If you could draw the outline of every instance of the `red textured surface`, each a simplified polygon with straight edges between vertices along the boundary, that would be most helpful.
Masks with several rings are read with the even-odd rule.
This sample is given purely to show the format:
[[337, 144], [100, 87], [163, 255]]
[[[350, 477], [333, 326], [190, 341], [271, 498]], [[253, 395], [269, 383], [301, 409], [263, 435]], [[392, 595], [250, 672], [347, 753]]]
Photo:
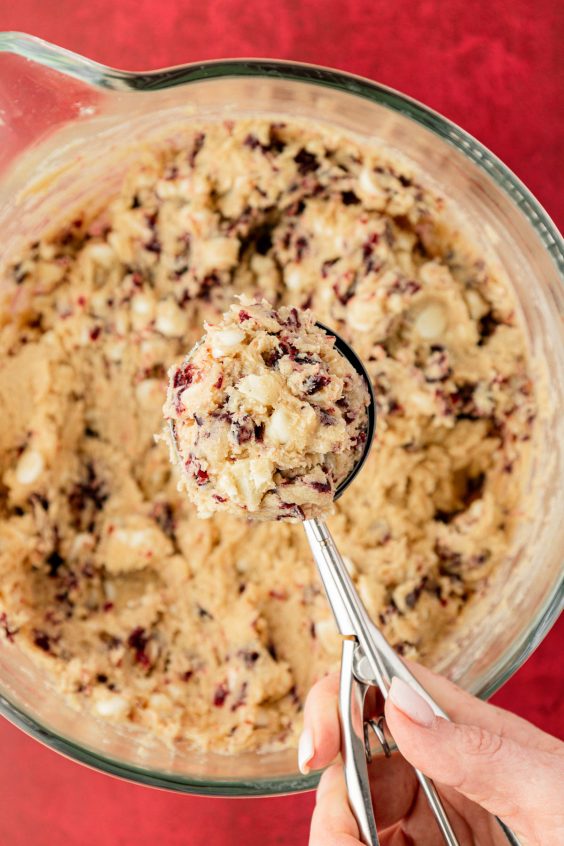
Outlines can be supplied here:
[[[41, 0], [0, 1], [0, 30], [24, 30], [106, 63], [126, 69], [144, 69], [215, 58], [245, 56], [277, 57], [330, 65], [386, 83], [422, 101], [458, 123], [498, 154], [524, 181], [560, 225], [564, 219], [564, 201], [559, 185], [563, 131], [561, 87], [564, 5], [547, 0], [493, 0], [347, 0], [121, 0], [58, 0], [57, 4]], [[169, 794], [121, 782], [66, 761], [0, 720], [0, 846], [154, 846], [225, 846], [237, 843], [265, 846], [280, 844], [306, 846], [312, 795], [264, 800], [213, 800]], [[561, 667], [564, 648], [564, 625], [562, 621], [520, 672], [494, 699], [497, 703], [527, 717], [550, 732], [563, 734], [564, 717], [560, 703], [564, 700]]]

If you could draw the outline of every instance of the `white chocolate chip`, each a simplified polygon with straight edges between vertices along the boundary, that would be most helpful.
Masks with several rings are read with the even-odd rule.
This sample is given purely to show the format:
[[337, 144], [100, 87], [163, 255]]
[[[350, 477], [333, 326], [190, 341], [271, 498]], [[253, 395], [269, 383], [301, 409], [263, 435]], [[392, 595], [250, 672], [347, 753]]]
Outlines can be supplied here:
[[382, 190], [376, 181], [372, 172], [369, 167], [364, 167], [360, 173], [359, 178], [359, 185], [362, 190], [368, 194], [377, 194], [382, 193]]
[[226, 329], [214, 332], [209, 332], [210, 338], [210, 345], [213, 358], [220, 358], [228, 354], [244, 340], [245, 334], [242, 330], [236, 329]]
[[260, 375], [254, 374], [250, 374], [242, 378], [236, 385], [237, 390], [247, 398], [255, 401], [264, 405], [274, 405], [280, 397], [280, 386], [279, 382], [275, 376], [270, 374]]
[[142, 316], [149, 316], [153, 314], [155, 309], [155, 304], [154, 299], [146, 294], [138, 294], [133, 297], [131, 304], [132, 311], [137, 315]]
[[384, 208], [386, 201], [386, 195], [377, 181], [373, 173], [369, 167], [364, 167], [359, 176], [358, 186], [368, 208], [380, 209]]
[[433, 339], [442, 335], [447, 325], [447, 318], [443, 307], [438, 304], [430, 304], [420, 312], [415, 321], [415, 329], [421, 338], [428, 339]]
[[149, 703], [151, 707], [159, 711], [164, 711], [169, 710], [172, 704], [168, 696], [162, 693], [156, 693], [152, 694], [149, 699]]
[[119, 529], [114, 533], [115, 540], [127, 547], [134, 548], [139, 548], [145, 545], [150, 548], [152, 537], [151, 531], [142, 529], [135, 530]]
[[157, 331], [166, 337], [181, 337], [186, 333], [188, 326], [188, 318], [186, 313], [179, 307], [175, 301], [170, 298], [159, 303], [157, 307], [157, 314], [155, 323], [155, 327]]
[[203, 242], [199, 243], [197, 251], [197, 258], [196, 263], [200, 272], [204, 274], [213, 270], [228, 270], [237, 264], [240, 244], [237, 238], [216, 237]]
[[140, 382], [136, 387], [136, 396], [139, 403], [143, 408], [147, 408], [156, 407], [160, 400], [162, 404], [162, 390], [161, 383], [156, 379], [147, 379]]
[[129, 703], [124, 697], [117, 695], [111, 695], [106, 698], [100, 699], [95, 703], [95, 708], [98, 714], [105, 717], [121, 717], [125, 715], [129, 709]]
[[304, 281], [302, 277], [302, 274], [299, 268], [294, 266], [286, 270], [285, 275], [285, 283], [287, 288], [292, 291], [300, 291], [303, 286]]
[[252, 512], [259, 507], [263, 494], [275, 487], [273, 479], [274, 464], [268, 459], [263, 457], [256, 459], [240, 459], [226, 469], [220, 477], [218, 485], [229, 497], [242, 503]]
[[473, 289], [469, 289], [464, 293], [470, 315], [474, 320], [478, 320], [487, 313], [489, 306], [480, 295], [478, 292]]
[[294, 432], [293, 430], [295, 421], [285, 408], [279, 407], [275, 409], [266, 427], [266, 435], [269, 440], [275, 443], [285, 444], [291, 442], [294, 438]]
[[88, 253], [88, 257], [100, 265], [106, 268], [111, 267], [115, 260], [116, 256], [111, 246], [106, 243], [94, 243], [87, 246], [84, 251]]
[[19, 483], [23, 485], [29, 485], [35, 482], [42, 474], [45, 466], [43, 456], [38, 450], [32, 449], [27, 449], [20, 457], [16, 469], [16, 478]]

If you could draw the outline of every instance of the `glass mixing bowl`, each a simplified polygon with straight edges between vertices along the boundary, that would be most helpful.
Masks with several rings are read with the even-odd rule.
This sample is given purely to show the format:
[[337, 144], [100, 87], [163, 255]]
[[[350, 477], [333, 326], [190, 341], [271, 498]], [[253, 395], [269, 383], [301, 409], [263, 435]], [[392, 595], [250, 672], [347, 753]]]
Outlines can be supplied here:
[[[496, 572], [484, 599], [468, 616], [462, 631], [443, 644], [434, 666], [477, 695], [488, 697], [520, 666], [552, 626], [562, 603], [564, 532], [561, 510], [564, 451], [564, 344], [559, 314], [563, 304], [564, 244], [550, 218], [517, 178], [491, 153], [461, 129], [415, 101], [372, 82], [332, 70], [286, 62], [245, 60], [210, 62], [145, 73], [118, 72], [23, 34], [0, 34], [0, 225], [3, 263], [23, 240], [28, 242], [64, 212], [113, 187], [140, 139], [156, 140], [182, 123], [260, 115], [272, 115], [314, 120], [396, 151], [424, 174], [426, 180], [452, 202], [453, 221], [462, 208], [465, 228], [495, 270], [512, 285], [530, 347], [542, 412], [538, 422], [534, 455], [520, 529], [506, 561]], [[6, 717], [38, 739], [73, 758], [107, 772], [162, 788], [212, 795], [252, 795], [289, 793], [314, 788], [318, 776], [298, 774], [295, 751], [227, 757], [169, 748], [139, 732], [126, 731], [70, 708], [50, 686], [48, 677], [11, 643], [0, 643], [0, 708]]]

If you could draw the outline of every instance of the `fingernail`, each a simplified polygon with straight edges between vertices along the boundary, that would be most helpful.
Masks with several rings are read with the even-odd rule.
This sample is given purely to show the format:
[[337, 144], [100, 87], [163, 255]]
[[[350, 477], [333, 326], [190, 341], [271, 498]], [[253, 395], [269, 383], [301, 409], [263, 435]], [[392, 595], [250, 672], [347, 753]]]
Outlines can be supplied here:
[[314, 747], [313, 735], [311, 729], [306, 727], [302, 732], [299, 739], [298, 750], [298, 763], [301, 773], [305, 775], [309, 773], [310, 769], [309, 764], [313, 757], [315, 752]]
[[435, 715], [428, 703], [409, 685], [401, 679], [397, 677], [393, 677], [389, 691], [389, 696], [394, 705], [413, 721], [419, 725], [426, 727], [430, 727], [433, 723], [435, 719]]

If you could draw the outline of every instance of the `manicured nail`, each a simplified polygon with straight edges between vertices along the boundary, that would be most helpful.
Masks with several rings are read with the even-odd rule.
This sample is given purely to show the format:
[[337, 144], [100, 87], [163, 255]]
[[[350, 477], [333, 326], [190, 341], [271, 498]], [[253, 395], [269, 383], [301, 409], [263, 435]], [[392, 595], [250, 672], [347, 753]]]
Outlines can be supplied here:
[[426, 727], [430, 727], [433, 723], [435, 719], [435, 715], [428, 703], [409, 685], [401, 679], [397, 677], [393, 677], [389, 692], [389, 696], [394, 705], [413, 721], [419, 725]]
[[300, 736], [298, 748], [298, 763], [301, 773], [305, 775], [309, 773], [310, 769], [309, 764], [315, 754], [313, 736], [311, 729], [305, 727]]

